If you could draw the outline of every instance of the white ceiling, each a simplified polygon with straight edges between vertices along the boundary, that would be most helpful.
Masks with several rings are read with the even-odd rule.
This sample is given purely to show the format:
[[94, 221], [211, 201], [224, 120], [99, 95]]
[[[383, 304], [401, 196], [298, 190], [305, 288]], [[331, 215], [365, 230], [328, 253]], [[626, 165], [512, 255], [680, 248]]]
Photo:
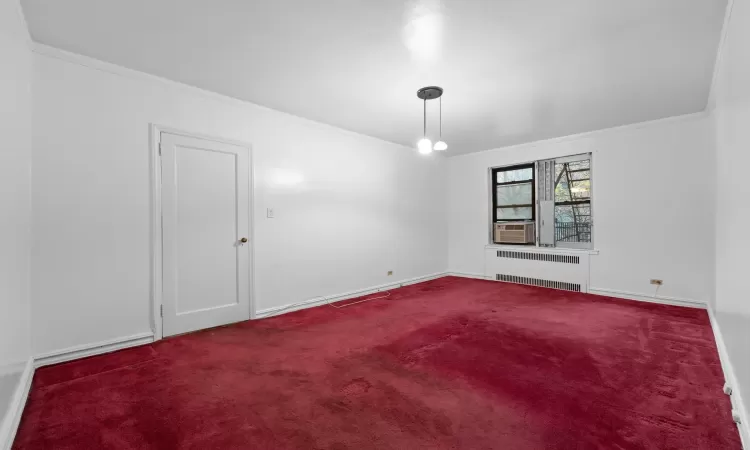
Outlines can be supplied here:
[[[413, 146], [422, 132], [422, 105], [415, 92], [420, 86], [436, 84], [445, 88], [443, 103], [444, 138], [452, 155], [704, 110], [727, 0], [306, 0], [23, 0], [25, 14], [35, 41], [387, 140]], [[436, 137], [437, 121], [429, 121], [430, 134]], [[437, 113], [435, 101], [428, 110]]]

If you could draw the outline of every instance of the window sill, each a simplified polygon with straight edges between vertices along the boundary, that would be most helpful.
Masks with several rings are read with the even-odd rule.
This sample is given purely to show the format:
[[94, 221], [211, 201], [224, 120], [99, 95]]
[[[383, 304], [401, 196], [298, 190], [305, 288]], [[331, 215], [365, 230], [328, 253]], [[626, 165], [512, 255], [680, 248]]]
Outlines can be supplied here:
[[489, 244], [484, 247], [488, 250], [506, 250], [541, 253], [558, 254], [579, 254], [584, 253], [592, 255], [599, 255], [599, 249], [579, 249], [567, 248], [545, 247], [540, 247], [533, 245], [518, 245], [496, 244]]

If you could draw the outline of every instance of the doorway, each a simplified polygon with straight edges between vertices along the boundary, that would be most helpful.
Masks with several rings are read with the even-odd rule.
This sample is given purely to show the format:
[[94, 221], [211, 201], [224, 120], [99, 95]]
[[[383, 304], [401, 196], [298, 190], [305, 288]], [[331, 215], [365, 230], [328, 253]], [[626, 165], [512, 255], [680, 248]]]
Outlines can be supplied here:
[[222, 141], [154, 128], [158, 141], [156, 164], [159, 168], [158, 202], [160, 227], [155, 244], [155, 254], [161, 249], [161, 258], [154, 258], [155, 276], [159, 271], [157, 265], [161, 259], [160, 282], [154, 283], [154, 300], [160, 303], [155, 322], [155, 339], [251, 319], [251, 266], [252, 262], [251, 217], [251, 164], [249, 147]]

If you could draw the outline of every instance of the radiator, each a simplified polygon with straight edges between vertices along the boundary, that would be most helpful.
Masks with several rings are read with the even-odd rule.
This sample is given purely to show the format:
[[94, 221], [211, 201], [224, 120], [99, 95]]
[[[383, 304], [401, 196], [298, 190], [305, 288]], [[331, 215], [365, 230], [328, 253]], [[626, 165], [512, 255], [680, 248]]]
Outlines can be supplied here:
[[561, 250], [541, 249], [520, 249], [490, 247], [485, 250], [485, 275], [489, 278], [499, 281], [559, 289], [577, 292], [587, 292], [589, 283], [589, 254], [585, 252], [574, 252]]

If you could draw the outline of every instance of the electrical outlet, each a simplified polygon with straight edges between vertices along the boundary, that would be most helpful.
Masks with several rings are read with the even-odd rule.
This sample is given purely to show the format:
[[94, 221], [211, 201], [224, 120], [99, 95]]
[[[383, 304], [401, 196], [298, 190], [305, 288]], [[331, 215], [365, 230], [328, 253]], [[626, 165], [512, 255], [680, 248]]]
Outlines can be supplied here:
[[393, 271], [388, 271], [387, 274], [388, 276], [392, 276], [393, 275]]
[[267, 218], [274, 218], [274, 209], [272, 208], [267, 208]]
[[663, 284], [663, 280], [657, 279], [651, 279], [650, 282], [650, 284], [660, 286]]

